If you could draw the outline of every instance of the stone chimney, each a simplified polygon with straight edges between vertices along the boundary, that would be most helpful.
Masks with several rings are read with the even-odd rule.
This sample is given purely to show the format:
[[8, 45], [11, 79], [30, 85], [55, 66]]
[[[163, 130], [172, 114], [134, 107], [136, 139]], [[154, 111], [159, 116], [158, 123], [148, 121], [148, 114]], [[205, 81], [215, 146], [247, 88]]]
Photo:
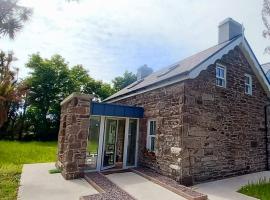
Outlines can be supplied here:
[[230, 40], [235, 37], [241, 34], [242, 34], [242, 25], [236, 21], [231, 18], [228, 18], [219, 23], [218, 29], [219, 27], [218, 44], [220, 44], [229, 40]]
[[148, 65], [144, 65], [140, 67], [139, 67], [137, 71], [137, 80], [140, 80], [148, 76], [152, 73], [153, 73], [153, 69], [147, 66]]

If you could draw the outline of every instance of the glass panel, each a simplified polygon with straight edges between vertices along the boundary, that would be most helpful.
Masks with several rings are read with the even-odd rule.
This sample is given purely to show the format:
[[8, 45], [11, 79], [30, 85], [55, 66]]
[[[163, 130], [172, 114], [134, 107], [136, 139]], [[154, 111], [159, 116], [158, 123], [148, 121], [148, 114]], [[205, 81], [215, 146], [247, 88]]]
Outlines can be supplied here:
[[149, 150], [154, 151], [155, 151], [155, 137], [151, 137], [151, 149]]
[[216, 78], [216, 85], [220, 86], [225, 87], [225, 80], [220, 78]]
[[128, 138], [127, 155], [127, 161], [126, 165], [129, 166], [134, 166], [135, 164], [136, 150], [136, 146], [137, 128], [137, 119], [130, 119], [129, 123]]
[[116, 144], [116, 162], [122, 163], [123, 161], [123, 155], [124, 145], [125, 129], [125, 124], [126, 120], [124, 119], [119, 119], [118, 122], [118, 130]]
[[251, 86], [249, 85], [245, 85], [245, 93], [247, 94], [251, 94]]
[[93, 117], [93, 115], [90, 119], [90, 125], [89, 130], [88, 141], [86, 161], [87, 169], [93, 170], [96, 169], [98, 153], [99, 138], [100, 128], [100, 117]]
[[216, 67], [216, 77], [219, 78], [223, 78], [224, 80], [225, 76], [225, 69], [221, 67]]
[[216, 77], [219, 77], [220, 75], [219, 68], [216, 68]]
[[107, 119], [106, 122], [105, 142], [104, 150], [103, 163], [103, 167], [105, 168], [112, 166], [114, 166], [115, 162], [115, 144], [116, 138], [117, 124], [117, 120], [109, 119]]
[[152, 135], [153, 133], [153, 121], [150, 121], [150, 133], [148, 134]]
[[152, 135], [155, 135], [156, 133], [156, 121], [150, 121], [150, 133], [148, 134]]
[[220, 77], [224, 78], [224, 69], [220, 69]]
[[250, 84], [250, 77], [246, 76], [245, 77], [245, 82], [246, 84]]

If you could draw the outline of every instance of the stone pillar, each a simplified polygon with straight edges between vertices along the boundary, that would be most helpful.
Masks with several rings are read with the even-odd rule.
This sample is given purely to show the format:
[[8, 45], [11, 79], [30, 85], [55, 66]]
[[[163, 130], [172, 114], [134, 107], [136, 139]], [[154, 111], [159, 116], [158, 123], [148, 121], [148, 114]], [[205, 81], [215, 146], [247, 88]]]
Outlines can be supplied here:
[[58, 140], [58, 157], [57, 166], [62, 169], [62, 174], [65, 179], [73, 179], [78, 178], [83, 176], [83, 171], [85, 167], [86, 159], [86, 155], [87, 141], [90, 122], [90, 106], [93, 96], [84, 94], [77, 93], [73, 93], [61, 102], [61, 116], [59, 133]]

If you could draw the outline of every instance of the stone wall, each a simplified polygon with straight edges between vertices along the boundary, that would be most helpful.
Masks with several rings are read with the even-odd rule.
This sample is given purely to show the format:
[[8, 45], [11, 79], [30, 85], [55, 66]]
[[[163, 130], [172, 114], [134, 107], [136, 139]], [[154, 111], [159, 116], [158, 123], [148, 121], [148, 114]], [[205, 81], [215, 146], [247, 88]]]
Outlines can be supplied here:
[[[227, 70], [227, 88], [222, 88], [215, 85], [215, 65], [210, 65], [206, 70], [202, 71], [198, 77], [179, 83], [134, 96], [118, 101], [117, 103], [139, 106], [144, 107], [145, 111], [144, 118], [140, 119], [139, 164], [153, 168], [165, 175], [177, 178], [172, 166], [179, 164], [179, 157], [181, 160], [181, 166], [182, 182], [189, 184], [192, 182], [200, 182], [208, 180], [265, 170], [266, 168], [266, 146], [264, 108], [268, 101], [267, 97], [262, 87], [258, 81], [249, 64], [238, 47], [235, 50], [231, 51], [220, 60], [217, 61], [226, 66]], [[155, 160], [147, 158], [143, 152], [146, 146], [147, 130], [147, 120], [151, 118], [157, 119], [157, 140], [156, 145], [157, 151]], [[251, 74], [253, 82], [253, 96], [244, 94], [244, 73]], [[177, 147], [182, 149], [181, 155], [173, 154], [171, 147]]]
[[90, 120], [89, 121], [90, 113], [90, 104], [93, 97], [89, 95], [85, 95], [76, 93], [74, 93], [67, 97], [61, 104], [61, 117], [59, 133], [58, 140], [58, 157], [57, 166], [62, 169], [62, 174], [65, 179], [73, 179], [77, 178], [82, 177], [84, 168], [85, 168], [86, 157], [87, 139]]
[[[225, 66], [227, 71], [227, 87], [223, 88], [215, 85], [215, 65], [209, 66], [207, 70], [202, 71], [196, 79], [185, 81], [185, 92], [184, 118], [186, 119], [184, 125], [187, 133], [184, 139], [184, 147], [188, 149], [190, 157], [193, 177], [195, 182], [200, 182], [211, 179], [215, 179], [266, 170], [266, 153], [265, 120], [264, 107], [268, 102], [267, 97], [262, 87], [246, 59], [238, 47], [230, 52], [217, 62]], [[252, 76], [253, 93], [252, 96], [244, 93], [244, 78], [246, 73]]]
[[[144, 118], [140, 119], [139, 142], [138, 154], [139, 156], [139, 164], [145, 166], [155, 169], [162, 173], [166, 175], [175, 177], [174, 171], [171, 166], [174, 165], [178, 165], [177, 159], [180, 155], [175, 155], [171, 153], [171, 147], [181, 148], [183, 141], [181, 140], [183, 132], [183, 124], [182, 109], [184, 102], [184, 83], [177, 84], [173, 85], [134, 96], [117, 102], [117, 103], [130, 105], [137, 106], [142, 106], [144, 109]], [[150, 157], [145, 153], [147, 133], [147, 119], [156, 119], [157, 123], [156, 158]], [[188, 158], [181, 155], [183, 167], [184, 170], [182, 172], [184, 177], [188, 177], [190, 168]]]

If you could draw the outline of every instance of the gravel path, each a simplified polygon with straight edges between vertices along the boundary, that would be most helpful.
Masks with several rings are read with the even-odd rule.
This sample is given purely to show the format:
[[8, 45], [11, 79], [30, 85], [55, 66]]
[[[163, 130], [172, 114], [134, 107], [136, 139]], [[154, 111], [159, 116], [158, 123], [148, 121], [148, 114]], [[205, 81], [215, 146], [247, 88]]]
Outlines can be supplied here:
[[85, 179], [91, 184], [93, 184], [94, 183], [96, 187], [100, 188], [98, 190], [102, 193], [86, 196], [81, 197], [80, 200], [126, 200], [135, 200], [135, 198], [134, 198], [115, 184], [108, 179], [107, 177], [102, 174], [98, 172], [94, 172], [92, 173], [88, 173], [85, 175]]

